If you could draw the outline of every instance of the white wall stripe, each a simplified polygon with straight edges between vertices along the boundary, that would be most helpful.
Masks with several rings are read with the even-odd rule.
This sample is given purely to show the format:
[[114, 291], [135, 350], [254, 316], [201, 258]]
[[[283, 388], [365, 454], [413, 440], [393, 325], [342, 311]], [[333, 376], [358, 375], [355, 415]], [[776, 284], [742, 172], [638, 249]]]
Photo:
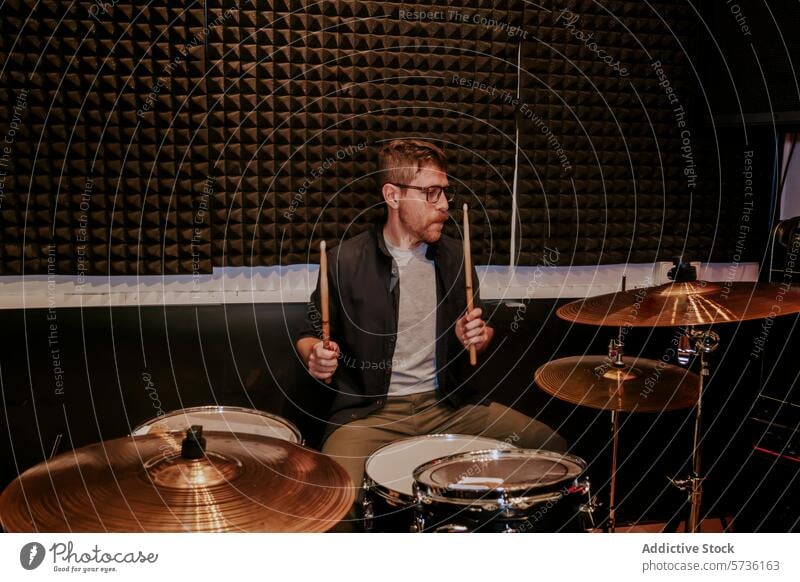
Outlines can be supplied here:
[[[85, 277], [79, 281], [77, 277], [60, 275], [3, 276], [0, 280], [0, 309], [127, 306], [150, 305], [187, 305], [257, 303], [306, 302], [316, 284], [319, 265], [293, 265], [282, 267], [231, 267], [214, 269], [213, 275], [200, 275]], [[583, 297], [619, 291], [623, 275], [627, 278], [627, 289], [669, 282], [665, 274], [672, 266], [668, 261], [652, 264], [640, 264], [560, 267], [527, 267], [477, 266], [482, 298], [492, 300], [506, 300]], [[756, 263], [727, 264], [715, 263], [701, 265], [698, 274], [699, 278], [711, 281], [757, 281], [758, 267]]]

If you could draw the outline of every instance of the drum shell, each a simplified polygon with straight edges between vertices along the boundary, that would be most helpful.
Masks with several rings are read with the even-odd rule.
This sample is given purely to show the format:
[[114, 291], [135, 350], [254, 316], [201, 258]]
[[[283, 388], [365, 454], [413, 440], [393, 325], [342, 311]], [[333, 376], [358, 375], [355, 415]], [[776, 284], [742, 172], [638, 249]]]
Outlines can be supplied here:
[[364, 531], [371, 532], [396, 533], [407, 533], [413, 531], [415, 521], [416, 499], [384, 487], [372, 480], [369, 476], [365, 476], [363, 486], [363, 499], [361, 504], [362, 516], [362, 523]]
[[[503, 451], [474, 451], [437, 459], [420, 466], [414, 472], [414, 490], [416, 498], [415, 524], [418, 531], [508, 532], [584, 532], [591, 527], [590, 485], [585, 475], [586, 463], [579, 457], [547, 451], [515, 449]], [[535, 472], [526, 476], [523, 468], [542, 463], [549, 468], [543, 473]], [[472, 475], [479, 475], [485, 482], [479, 487], [466, 485]], [[564, 469], [560, 476], [549, 469], [550, 465]], [[493, 487], [485, 484], [495, 480], [498, 484]]]
[[590, 500], [589, 481], [577, 481], [570, 486], [558, 491], [540, 495], [508, 500], [487, 498], [479, 502], [454, 502], [422, 496], [414, 506], [415, 516], [415, 530], [425, 532], [546, 533], [562, 532], [577, 533], [586, 532], [592, 526], [586, 513]]

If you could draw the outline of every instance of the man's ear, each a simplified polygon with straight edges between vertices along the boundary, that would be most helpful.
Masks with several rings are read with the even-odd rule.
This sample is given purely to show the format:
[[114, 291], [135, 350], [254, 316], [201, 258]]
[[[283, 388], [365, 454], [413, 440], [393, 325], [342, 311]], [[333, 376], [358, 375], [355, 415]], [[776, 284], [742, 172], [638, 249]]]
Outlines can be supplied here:
[[382, 194], [384, 199], [386, 203], [390, 208], [397, 209], [399, 206], [399, 189], [393, 185], [387, 183], [382, 186]]

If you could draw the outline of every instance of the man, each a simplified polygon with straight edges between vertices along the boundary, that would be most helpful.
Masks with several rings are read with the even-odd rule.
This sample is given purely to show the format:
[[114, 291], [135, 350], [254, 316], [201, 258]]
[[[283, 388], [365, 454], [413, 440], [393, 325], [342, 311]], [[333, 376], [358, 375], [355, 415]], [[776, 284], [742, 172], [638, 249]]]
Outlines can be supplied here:
[[474, 309], [466, 314], [463, 243], [441, 234], [448, 216], [449, 188], [445, 153], [435, 145], [417, 139], [391, 141], [380, 150], [378, 179], [388, 214], [386, 223], [345, 241], [328, 252], [329, 299], [331, 340], [327, 346], [321, 340], [319, 284], [311, 297], [306, 328], [295, 346], [312, 377], [332, 384], [336, 393], [324, 450], [346, 469], [356, 487], [361, 486], [366, 458], [384, 444], [407, 437], [435, 433], [455, 433], [481, 435], [510, 442], [520, 447], [566, 451], [566, 442], [546, 425], [500, 404], [487, 401], [467, 382], [474, 370], [469, 364], [468, 347], [474, 345], [478, 354], [487, 351], [495, 332], [485, 321], [477, 289]]

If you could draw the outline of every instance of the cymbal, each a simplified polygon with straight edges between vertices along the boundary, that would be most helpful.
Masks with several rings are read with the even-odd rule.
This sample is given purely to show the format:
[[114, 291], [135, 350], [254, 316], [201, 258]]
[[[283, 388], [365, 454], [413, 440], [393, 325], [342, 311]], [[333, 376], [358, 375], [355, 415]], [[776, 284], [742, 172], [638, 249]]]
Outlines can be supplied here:
[[219, 432], [206, 432], [207, 447], [202, 459], [186, 459], [181, 456], [181, 434], [169, 433], [121, 438], [94, 444], [59, 455], [24, 472], [0, 495], [0, 521], [7, 532], [228, 532], [319, 532], [329, 530], [347, 513], [354, 500], [352, 481], [342, 467], [328, 457], [297, 444], [265, 436]]
[[761, 283], [717, 283], [702, 281], [667, 283], [654, 287], [635, 289], [577, 300], [560, 307], [557, 311], [557, 316], [567, 321], [595, 325], [621, 327], [626, 326], [637, 327], [679, 326], [732, 322], [772, 317], [800, 312], [800, 288], [777, 284]]
[[535, 381], [542, 390], [559, 399], [574, 404], [602, 410], [611, 410], [623, 412], [659, 412], [687, 408], [697, 404], [700, 384], [699, 376], [685, 369], [663, 362], [643, 358], [623, 357], [624, 368], [616, 368], [608, 356], [589, 355], [562, 358], [546, 363], [535, 371]]

